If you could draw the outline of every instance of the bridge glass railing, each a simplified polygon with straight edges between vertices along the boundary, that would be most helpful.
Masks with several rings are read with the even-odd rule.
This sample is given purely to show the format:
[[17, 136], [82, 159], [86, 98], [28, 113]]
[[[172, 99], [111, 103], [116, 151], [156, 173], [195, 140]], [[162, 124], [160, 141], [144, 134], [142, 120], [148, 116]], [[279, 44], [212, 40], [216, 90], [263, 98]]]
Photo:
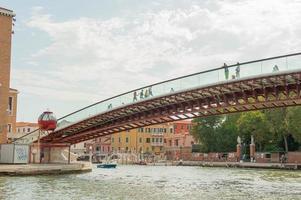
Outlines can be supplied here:
[[[193, 88], [205, 86], [209, 84], [217, 84], [235, 79], [247, 78], [253, 76], [257, 76], [272, 73], [282, 72], [290, 70], [301, 70], [301, 53], [287, 55], [241, 63], [227, 66], [227, 67], [221, 67], [185, 76], [158, 83], [134, 90], [96, 103], [58, 119], [58, 129], [60, 129], [87, 118], [124, 106], [132, 104], [153, 98], [187, 90]], [[16, 140], [14, 143], [18, 143], [29, 144], [41, 137], [46, 135], [40, 135], [38, 129]]]
[[293, 54], [282, 56], [247, 62], [226, 66], [228, 67], [221, 67], [210, 70], [181, 77], [158, 83], [134, 90], [94, 104], [77, 111], [59, 119], [58, 122], [58, 130], [69, 125], [98, 114], [102, 113], [124, 106], [132, 104], [153, 98], [190, 89], [192, 88], [205, 86], [209, 84], [217, 84], [220, 82], [229, 81], [233, 79], [239, 79], [271, 73], [275, 73], [288, 70], [301, 69], [301, 52], [296, 54]]

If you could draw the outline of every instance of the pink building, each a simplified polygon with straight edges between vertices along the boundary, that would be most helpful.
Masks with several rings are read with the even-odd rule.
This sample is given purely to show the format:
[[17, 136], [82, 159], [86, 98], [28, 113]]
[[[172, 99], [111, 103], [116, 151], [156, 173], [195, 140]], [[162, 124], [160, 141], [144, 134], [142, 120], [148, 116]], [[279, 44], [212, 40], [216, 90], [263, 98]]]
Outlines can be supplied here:
[[90, 147], [92, 146], [92, 150], [93, 154], [98, 155], [103, 155], [111, 153], [111, 136], [109, 135], [110, 136], [105, 136], [101, 137], [91, 140], [85, 144], [86, 150], [86, 152], [88, 152], [90, 151]]
[[174, 122], [173, 125], [173, 129], [174, 129], [173, 133], [169, 133], [164, 135], [164, 148], [167, 159], [172, 160], [176, 160], [183, 159], [183, 157], [187, 155], [191, 156], [192, 149], [192, 145], [196, 143], [193, 137], [190, 133], [192, 126], [192, 122], [189, 120], [182, 121]]
[[174, 132], [169, 134], [165, 134], [164, 139], [164, 146], [165, 148], [174, 147], [190, 147], [190, 149], [195, 142], [195, 141], [193, 137], [190, 133], [192, 126], [192, 122], [189, 120], [181, 121], [175, 122], [173, 124], [174, 128]]

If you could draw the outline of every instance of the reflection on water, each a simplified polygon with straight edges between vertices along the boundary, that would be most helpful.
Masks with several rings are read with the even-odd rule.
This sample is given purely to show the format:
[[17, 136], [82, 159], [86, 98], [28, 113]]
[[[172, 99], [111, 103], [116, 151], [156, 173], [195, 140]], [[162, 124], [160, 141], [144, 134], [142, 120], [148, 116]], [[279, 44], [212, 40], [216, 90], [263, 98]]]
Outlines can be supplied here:
[[216, 168], [186, 167], [162, 166], [119, 166], [115, 169], [95, 169], [90, 173], [75, 175], [42, 176], [28, 177], [0, 177], [0, 199], [20, 199], [24, 200], [31, 199], [111, 199], [171, 199], [268, 199], [301, 199], [301, 172], [295, 171], [263, 170], [256, 170]]

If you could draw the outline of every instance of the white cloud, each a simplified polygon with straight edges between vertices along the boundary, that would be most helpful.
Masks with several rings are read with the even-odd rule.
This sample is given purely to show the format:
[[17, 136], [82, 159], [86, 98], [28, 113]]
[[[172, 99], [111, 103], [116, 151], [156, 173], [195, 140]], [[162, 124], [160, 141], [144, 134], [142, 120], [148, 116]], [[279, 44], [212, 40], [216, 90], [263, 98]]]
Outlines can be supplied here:
[[[106, 20], [91, 18], [83, 18], [64, 21], [56, 21], [40, 7], [33, 9], [32, 17], [27, 23], [28, 27], [42, 31], [49, 35], [51, 44], [32, 55], [29, 62], [38, 63], [41, 67], [34, 71], [26, 71], [16, 70], [18, 84], [23, 87], [23, 91], [37, 95], [43, 95], [45, 90], [52, 99], [69, 101], [84, 100], [88, 102], [99, 100], [125, 91], [161, 80], [220, 66], [225, 62], [231, 62], [242, 61], [283, 54], [297, 51], [300, 45], [301, 25], [301, 4], [297, 1], [268, 0], [264, 1], [215, 1], [203, 3], [194, 3], [189, 8], [167, 9], [136, 14], [135, 16], [121, 17], [116, 17]], [[42, 79], [41, 84], [30, 80]], [[21, 74], [26, 74], [27, 79], [22, 78]]]

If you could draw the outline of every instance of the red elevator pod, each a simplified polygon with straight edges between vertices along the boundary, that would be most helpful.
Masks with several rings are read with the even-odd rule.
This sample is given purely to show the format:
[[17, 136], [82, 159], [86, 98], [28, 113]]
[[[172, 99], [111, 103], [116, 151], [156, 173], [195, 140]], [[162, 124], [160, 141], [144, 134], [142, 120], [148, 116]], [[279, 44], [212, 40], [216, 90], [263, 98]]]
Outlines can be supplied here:
[[56, 129], [57, 125], [57, 121], [55, 115], [52, 113], [54, 112], [46, 111], [44, 112], [39, 116], [38, 120], [38, 124], [40, 129], [46, 131], [52, 131]]

